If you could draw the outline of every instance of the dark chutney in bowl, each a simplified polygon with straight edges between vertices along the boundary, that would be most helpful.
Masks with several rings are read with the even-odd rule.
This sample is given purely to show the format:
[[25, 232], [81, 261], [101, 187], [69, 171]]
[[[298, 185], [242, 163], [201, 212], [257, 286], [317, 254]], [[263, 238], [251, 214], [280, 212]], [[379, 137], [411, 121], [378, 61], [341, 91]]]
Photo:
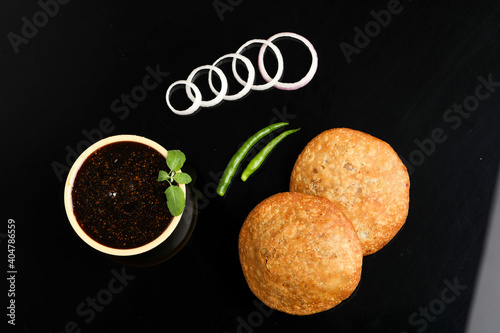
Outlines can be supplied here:
[[173, 219], [167, 207], [166, 197], [164, 193], [168, 185], [164, 182], [157, 182], [158, 172], [162, 170], [169, 171], [164, 156], [154, 149], [144, 144], [130, 141], [123, 141], [109, 144], [100, 148], [94, 152], [84, 161], [75, 178], [72, 190], [72, 197], [74, 213], [79, 225], [86, 234], [100, 244], [113, 248], [122, 249], [136, 248], [149, 243], [161, 235], [169, 225]]

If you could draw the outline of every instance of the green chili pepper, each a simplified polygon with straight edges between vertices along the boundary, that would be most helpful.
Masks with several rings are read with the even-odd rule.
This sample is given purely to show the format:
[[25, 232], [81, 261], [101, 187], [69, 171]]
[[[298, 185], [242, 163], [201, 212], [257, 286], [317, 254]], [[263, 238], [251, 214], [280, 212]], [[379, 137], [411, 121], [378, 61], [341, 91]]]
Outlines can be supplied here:
[[239, 166], [247, 154], [254, 145], [261, 139], [273, 131], [281, 127], [288, 125], [288, 123], [284, 122], [280, 122], [268, 126], [262, 129], [250, 137], [238, 150], [233, 156], [224, 171], [217, 188], [217, 192], [220, 196], [224, 196], [227, 189]]
[[244, 182], [247, 180], [249, 176], [259, 169], [267, 157], [278, 143], [282, 141], [287, 136], [300, 130], [300, 128], [292, 130], [289, 130], [282, 133], [271, 141], [251, 160], [248, 165], [242, 173], [241, 178]]

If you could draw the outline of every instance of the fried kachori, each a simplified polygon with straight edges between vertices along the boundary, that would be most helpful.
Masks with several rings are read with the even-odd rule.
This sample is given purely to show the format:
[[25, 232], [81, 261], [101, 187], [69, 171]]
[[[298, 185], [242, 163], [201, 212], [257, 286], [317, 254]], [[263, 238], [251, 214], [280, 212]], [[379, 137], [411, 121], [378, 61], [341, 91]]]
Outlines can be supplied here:
[[298, 192], [327, 198], [345, 213], [354, 226], [362, 246], [364, 255], [375, 253], [383, 247], [397, 234], [404, 224], [408, 215], [410, 182], [407, 170], [397, 154], [389, 144], [364, 132], [346, 128], [336, 128], [322, 132], [310, 141], [299, 155], [294, 165], [290, 181], [290, 191]]
[[238, 247], [241, 266], [246, 280], [251, 290], [263, 303], [272, 308], [289, 314], [300, 315], [308, 315], [331, 309], [349, 297], [357, 287], [361, 277], [363, 254], [360, 243], [353, 226], [343, 212], [327, 199], [301, 193], [284, 192], [276, 194], [259, 203], [248, 215], [240, 231]]

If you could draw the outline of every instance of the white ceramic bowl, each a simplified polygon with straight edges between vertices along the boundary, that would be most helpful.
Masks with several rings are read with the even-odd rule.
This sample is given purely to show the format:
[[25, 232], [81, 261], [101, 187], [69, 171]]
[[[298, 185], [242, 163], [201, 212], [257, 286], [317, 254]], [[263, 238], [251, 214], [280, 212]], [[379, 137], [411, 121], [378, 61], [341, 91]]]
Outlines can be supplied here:
[[[112, 248], [99, 243], [87, 235], [82, 229], [78, 223], [73, 211], [72, 190], [75, 179], [78, 172], [83, 163], [93, 152], [102, 147], [112, 143], [118, 142], [129, 141], [141, 143], [147, 145], [160, 153], [166, 158], [167, 154], [167, 150], [157, 143], [149, 139], [140, 136], [132, 135], [116, 135], [98, 141], [85, 150], [77, 159], [70, 170], [65, 184], [64, 197], [65, 209], [71, 225], [80, 238], [95, 249], [106, 254], [118, 256], [130, 256], [144, 253], [156, 247], [162, 243], [170, 236], [177, 226], [183, 214], [175, 216], [165, 231], [158, 237], [149, 243], [136, 248], [122, 249]], [[186, 198], [186, 188], [184, 184], [180, 184], [180, 186]]]

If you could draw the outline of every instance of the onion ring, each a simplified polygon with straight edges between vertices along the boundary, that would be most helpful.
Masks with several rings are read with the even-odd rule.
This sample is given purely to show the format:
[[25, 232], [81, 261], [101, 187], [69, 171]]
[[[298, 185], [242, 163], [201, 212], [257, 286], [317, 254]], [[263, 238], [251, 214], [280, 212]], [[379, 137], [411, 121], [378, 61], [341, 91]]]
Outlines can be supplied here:
[[[259, 39], [253, 39], [248, 41], [240, 47], [236, 53], [227, 54], [221, 57], [211, 65], [200, 66], [191, 72], [187, 80], [180, 80], [171, 84], [166, 93], [166, 101], [170, 109], [175, 113], [179, 115], [189, 115], [195, 112], [201, 107], [211, 107], [219, 103], [223, 100], [236, 100], [243, 97], [252, 90], [264, 90], [274, 87], [283, 90], [295, 90], [304, 86], [310, 82], [316, 73], [318, 65], [318, 60], [317, 53], [312, 44], [304, 37], [295, 33], [289, 32], [283, 32], [274, 35], [267, 40]], [[311, 53], [312, 59], [311, 65], [306, 75], [299, 81], [292, 83], [280, 82], [284, 69], [282, 53], [276, 45], [272, 42], [277, 39], [285, 37], [295, 39], [303, 43]], [[190, 107], [184, 110], [177, 110], [170, 104], [170, 98], [174, 87], [181, 84], [186, 85], [186, 94], [193, 103]], [[233, 58], [232, 63], [232, 69], [235, 79], [244, 87], [237, 93], [232, 95], [228, 95], [228, 81], [226, 76], [217, 64], [227, 58]], [[259, 51], [258, 60], [258, 64], [259, 70], [266, 83], [259, 85], [255, 84], [255, 69], [250, 60], [241, 54], [247, 47], [254, 43], [261, 43], [262, 45]], [[209, 70], [208, 75], [208, 81], [210, 89], [217, 96], [211, 100], [203, 101], [201, 91], [193, 82], [196, 78], [196, 74], [202, 70]], [[278, 67], [275, 75], [272, 79], [267, 72], [264, 63], [264, 57], [267, 47], [271, 48], [277, 59]], [[247, 68], [248, 74], [246, 82], [238, 75], [236, 68], [236, 60], [241, 60]], [[212, 80], [212, 72], [214, 71], [218, 74], [221, 82], [221, 88], [218, 92], [214, 86]]]
[[[201, 104], [202, 98], [201, 92], [197, 86], [193, 83], [189, 81], [185, 80], [180, 80], [171, 84], [167, 90], [166, 95], [166, 101], [170, 109], [175, 113], [179, 115], [189, 115], [193, 113], [199, 109]], [[173, 87], [180, 84], [184, 84], [189, 87], [193, 90], [195, 95], [195, 99], [190, 107], [184, 110], [177, 110], [171, 105], [170, 101], [170, 97]]]
[[[213, 64], [213, 66], [218, 67], [215, 65], [227, 58], [236, 58], [240, 60], [244, 63], [247, 68], [248, 72], [248, 77], [246, 82], [242, 90], [235, 94], [231, 95], [226, 95], [222, 98], [225, 100], [235, 100], [239, 99], [243, 97], [250, 91], [252, 86], [255, 79], [255, 69], [250, 60], [246, 57], [240, 54], [235, 53], [231, 53], [223, 56], [216, 60]], [[212, 69], [209, 72], [209, 85], [212, 91], [216, 95], [220, 94], [214, 87], [212, 81]]]
[[[270, 41], [262, 39], [253, 39], [248, 41], [239, 48], [236, 52], [237, 54], [241, 54], [250, 44], [260, 43], [270, 47], [274, 53], [277, 59], [278, 64], [278, 68], [276, 73], [274, 77], [264, 84], [258, 85], [252, 85], [251, 89], [261, 91], [269, 89], [273, 87], [278, 81], [281, 77], [283, 73], [284, 68], [283, 61], [283, 57], [278, 47]], [[238, 74], [236, 68], [236, 57], [232, 63], [232, 68], [233, 74], [236, 79], [240, 84], [244, 85], [245, 83]]]
[[[318, 66], [318, 60], [317, 53], [314, 47], [307, 39], [302, 36], [295, 33], [289, 32], [283, 32], [274, 35], [267, 40], [271, 42], [279, 38], [287, 37], [299, 40], [308, 48], [311, 54], [312, 58], [312, 62], [309, 70], [307, 74], [300, 80], [294, 83], [284, 83], [278, 81], [275, 85], [276, 89], [287, 90], [295, 90], [300, 88], [304, 86], [311, 81], [315, 74]], [[263, 44], [260, 50], [258, 60], [260, 73], [264, 78], [268, 82], [272, 80], [268, 74], [265, 68], [264, 61], [264, 55], [267, 45]]]
[[[188, 82], [193, 82], [197, 73], [202, 70], [214, 70], [218, 75], [220, 79], [221, 83], [221, 89], [216, 96], [216, 97], [208, 101], [201, 100], [200, 107], [211, 107], [216, 105], [220, 103], [226, 95], [228, 90], [228, 84], [227, 79], [222, 70], [216, 66], [210, 65], [205, 65], [197, 68], [191, 72], [187, 79]], [[196, 97], [192, 93], [190, 87], [186, 84], [186, 93], [191, 101], [195, 102]]]

